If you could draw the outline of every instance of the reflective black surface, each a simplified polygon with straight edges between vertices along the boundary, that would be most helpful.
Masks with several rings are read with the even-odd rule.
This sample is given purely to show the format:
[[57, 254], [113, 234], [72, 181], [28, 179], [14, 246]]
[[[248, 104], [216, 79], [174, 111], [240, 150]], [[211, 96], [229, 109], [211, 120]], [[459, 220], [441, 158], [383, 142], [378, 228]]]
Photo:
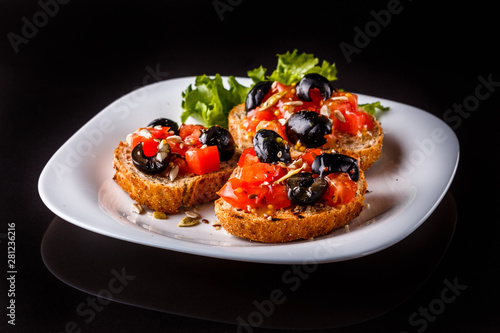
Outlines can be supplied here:
[[327, 328], [350, 325], [382, 315], [398, 305], [414, 293], [433, 271], [444, 254], [452, 238], [456, 222], [456, 206], [452, 196], [448, 194], [436, 210], [422, 226], [404, 240], [389, 248], [374, 254], [349, 261], [326, 264], [306, 263], [299, 265], [277, 265], [250, 263], [210, 258], [168, 251], [117, 240], [81, 229], [57, 217], [52, 222], [42, 242], [42, 257], [49, 270], [60, 279], [71, 286], [88, 293], [131, 305], [180, 315], [250, 327], [309, 329]]

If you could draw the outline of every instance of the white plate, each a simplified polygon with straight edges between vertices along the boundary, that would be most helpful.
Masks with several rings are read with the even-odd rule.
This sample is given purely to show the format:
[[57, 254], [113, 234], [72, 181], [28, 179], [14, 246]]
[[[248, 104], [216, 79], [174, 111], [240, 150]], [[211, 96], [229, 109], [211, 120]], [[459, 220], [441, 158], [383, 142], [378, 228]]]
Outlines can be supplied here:
[[[70, 138], [53, 156], [42, 171], [39, 181], [39, 193], [44, 203], [58, 216], [80, 227], [105, 235], [127, 241], [192, 254], [228, 259], [263, 263], [298, 264], [332, 262], [351, 259], [379, 251], [403, 239], [423, 223], [437, 206], [448, 189], [456, 170], [459, 154], [459, 144], [454, 132], [441, 120], [423, 110], [396, 102], [359, 94], [360, 103], [379, 101], [392, 109], [380, 117], [385, 133], [382, 156], [366, 174], [369, 192], [365, 199], [366, 206], [361, 215], [345, 227], [313, 240], [292, 242], [283, 244], [265, 244], [244, 240], [215, 229], [211, 224], [216, 218], [211, 203], [199, 207], [202, 217], [208, 219], [211, 223], [185, 228], [176, 227], [184, 213], [172, 215], [166, 220], [156, 220], [147, 215], [136, 215], [131, 212], [132, 199], [111, 180], [114, 173], [112, 166], [113, 151], [120, 140], [124, 140], [127, 134], [159, 117], [166, 117], [180, 122], [181, 106], [181, 93], [189, 84], [194, 82], [194, 77], [185, 77], [159, 82], [136, 90], [114, 102], [99, 113]], [[250, 85], [250, 79], [238, 78], [239, 83]]]

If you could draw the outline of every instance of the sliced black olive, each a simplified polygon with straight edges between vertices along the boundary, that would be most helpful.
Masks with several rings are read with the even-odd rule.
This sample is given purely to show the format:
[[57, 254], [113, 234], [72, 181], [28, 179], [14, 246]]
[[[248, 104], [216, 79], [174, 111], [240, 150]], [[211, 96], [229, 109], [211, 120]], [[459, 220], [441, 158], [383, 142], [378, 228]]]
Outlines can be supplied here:
[[309, 91], [313, 88], [318, 88], [324, 101], [332, 96], [332, 87], [329, 80], [325, 77], [319, 74], [315, 73], [305, 74], [296, 87], [296, 93], [298, 98], [304, 101], [312, 101]]
[[209, 146], [217, 146], [219, 157], [221, 161], [226, 161], [231, 159], [234, 154], [235, 150], [235, 143], [233, 138], [229, 131], [217, 125], [211, 127], [202, 131], [201, 135], [199, 137], [200, 142]]
[[324, 145], [327, 141], [325, 135], [332, 133], [332, 123], [329, 118], [313, 111], [304, 110], [293, 114], [287, 121], [285, 124], [285, 132], [289, 140], [294, 144], [299, 141], [308, 148], [315, 148]]
[[312, 173], [305, 172], [301, 173], [295, 174], [288, 178], [286, 184], [287, 196], [290, 201], [294, 204], [303, 205], [308, 205], [313, 203], [323, 196], [328, 186], [328, 182], [322, 177], [313, 178]]
[[144, 154], [143, 149], [143, 144], [139, 143], [132, 151], [132, 160], [135, 167], [142, 172], [146, 174], [152, 175], [160, 173], [164, 171], [167, 167], [169, 163], [170, 157], [170, 148], [168, 144], [164, 145], [161, 152], [164, 157], [160, 162], [156, 156], [149, 157]]
[[271, 130], [264, 129], [260, 129], [255, 135], [253, 141], [254, 148], [257, 156], [260, 162], [265, 163], [274, 163], [283, 162], [287, 164], [291, 162], [290, 148], [286, 140], [283, 139], [280, 135], [275, 132]]
[[169, 131], [170, 130], [173, 131], [175, 135], [178, 135], [179, 133], [179, 127], [177, 123], [172, 120], [165, 118], [158, 118], [156, 119], [155, 119], [148, 124], [147, 127], [152, 127], [160, 125], [161, 126], [166, 127], [170, 127]]
[[273, 82], [271, 81], [261, 81], [257, 83], [256, 83], [252, 89], [251, 89], [247, 95], [245, 103], [245, 107], [247, 112], [254, 109], [261, 104], [264, 97], [270, 90]]
[[352, 157], [346, 155], [340, 154], [331, 154], [325, 153], [315, 157], [311, 167], [312, 172], [320, 175], [320, 177], [331, 173], [338, 172], [343, 172], [348, 174], [353, 181], [358, 181], [359, 177], [359, 171], [358, 160]]

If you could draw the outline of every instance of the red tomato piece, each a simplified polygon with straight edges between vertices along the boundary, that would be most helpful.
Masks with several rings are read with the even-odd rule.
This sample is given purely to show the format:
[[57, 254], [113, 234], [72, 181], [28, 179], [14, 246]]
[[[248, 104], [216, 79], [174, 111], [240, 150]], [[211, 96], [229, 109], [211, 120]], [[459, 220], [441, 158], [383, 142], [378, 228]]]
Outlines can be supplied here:
[[238, 162], [238, 166], [242, 167], [246, 165], [250, 165], [255, 163], [259, 163], [258, 157], [256, 155], [255, 151], [253, 147], [251, 147], [243, 150]]
[[274, 113], [275, 108], [265, 109], [267, 110], [260, 111], [260, 108], [256, 108], [256, 109], [248, 113], [247, 117], [244, 122], [244, 126], [247, 130], [247, 131], [255, 133], [257, 125], [262, 121], [268, 121], [277, 120], [277, 118], [275, 114]]
[[361, 131], [365, 129], [368, 130], [372, 129], [374, 127], [374, 123], [367, 113], [362, 111], [356, 111], [344, 110], [340, 112], [344, 115], [345, 123], [335, 118], [333, 124], [334, 129], [340, 131], [349, 133], [353, 135], [357, 135], [358, 131]]
[[171, 161], [179, 166], [179, 175], [183, 175], [189, 173], [191, 173], [191, 171], [189, 168], [185, 159], [177, 157], [176, 157]]
[[357, 190], [357, 184], [351, 180], [349, 176], [345, 173], [338, 172], [327, 175], [325, 178], [328, 182], [328, 187], [323, 199], [324, 202], [329, 205], [334, 206], [351, 202], [355, 197]]
[[337, 135], [334, 130], [333, 133], [326, 135], [325, 137], [327, 140], [326, 144], [320, 147], [323, 149], [335, 148], [337, 145], [338, 140], [339, 140]]
[[359, 131], [366, 129], [369, 130], [374, 127], [374, 123], [367, 113], [362, 111], [358, 111], [358, 104], [357, 95], [355, 94], [344, 92], [335, 92], [327, 102], [332, 112], [336, 110], [342, 114], [345, 121], [344, 123], [332, 115], [334, 131], [346, 132], [356, 136]]
[[311, 102], [306, 102], [304, 101], [299, 110], [307, 110], [312, 111], [319, 112], [321, 108], [321, 101], [323, 100], [320, 90], [316, 88], [309, 90], [309, 94], [312, 100]]
[[287, 169], [274, 164], [262, 163], [257, 163], [251, 164], [240, 168], [237, 177], [242, 180], [247, 182], [251, 185], [259, 185], [266, 181], [270, 183], [275, 181], [282, 177], [287, 173]]
[[282, 177], [287, 173], [287, 169], [273, 164], [263, 163], [259, 163], [253, 148], [247, 148], [243, 152], [240, 158], [239, 163], [240, 168], [235, 177], [230, 179], [218, 193], [222, 198], [233, 206], [244, 210], [248, 212], [253, 212], [268, 213], [275, 210], [290, 206], [291, 204], [286, 192], [286, 186], [282, 184], [274, 184], [275, 181]]
[[201, 134], [201, 130], [205, 129], [205, 127], [201, 125], [189, 124], [182, 124], [179, 129], [179, 136], [188, 144], [192, 145], [201, 146], [201, 144], [199, 141], [199, 137]]
[[146, 139], [142, 141], [143, 145], [143, 151], [145, 156], [150, 157], [154, 156], [156, 155], [158, 151], [157, 146], [158, 148], [158, 142], [157, 142], [153, 139]]
[[169, 133], [168, 132], [170, 128], [168, 127], [163, 127], [160, 129], [158, 129], [153, 127], [149, 127], [146, 129], [148, 129], [154, 138], [161, 139], [165, 139], [166, 137], [172, 135]]
[[200, 175], [219, 170], [220, 168], [220, 164], [219, 155], [218, 151], [217, 146], [208, 146], [205, 148], [191, 148], [185, 152], [185, 157], [186, 161], [189, 168], [193, 173]]
[[131, 149], [134, 149], [137, 144], [138, 144], [144, 140], [144, 137], [140, 136], [139, 135], [134, 133], [132, 136], [131, 143]]
[[[153, 139], [164, 139], [169, 136], [171, 136], [171, 134], [167, 131], [169, 131], [169, 127], [156, 128], [152, 127], [148, 127], [144, 128], [139, 128], [132, 136], [131, 142], [132, 150], [138, 143], [142, 142], [144, 143], [149, 141], [153, 141]], [[139, 134], [141, 129], [144, 129], [150, 132], [152, 136], [152, 137], [147, 138]], [[152, 153], [152, 147], [149, 153]], [[153, 144], [151, 143], [151, 148]], [[146, 155], [149, 156], [151, 155]]]
[[267, 186], [267, 193], [259, 199], [257, 208], [261, 207], [267, 210], [276, 210], [287, 207], [291, 205], [291, 203], [287, 196], [286, 185], [278, 184], [274, 184]]
[[299, 157], [305, 162], [307, 162], [309, 167], [311, 167], [313, 162], [316, 157], [317, 156], [321, 155], [323, 152], [321, 149], [317, 148], [309, 148], [311, 149], [306, 149], [306, 151]]
[[270, 121], [262, 121], [258, 124], [256, 128], [256, 132], [261, 129], [266, 129], [271, 130], [275, 132], [280, 135], [283, 139], [288, 140], [286, 135], [284, 126], [279, 123], [280, 122], [276, 120], [272, 120]]
[[231, 178], [222, 188], [218, 193], [223, 199], [234, 207], [242, 209], [248, 212], [253, 211], [251, 210], [266, 212], [290, 206], [291, 204], [287, 197], [285, 185], [272, 184], [265, 186], [252, 186], [247, 182], [237, 178]]
[[248, 184], [246, 184], [239, 179], [235, 178], [232, 178], [219, 190], [218, 195], [221, 197], [232, 206], [238, 208], [242, 209], [246, 209], [246, 202], [248, 199], [248, 194], [245, 193], [246, 189], [248, 189]]
[[170, 147], [171, 153], [176, 154], [180, 154], [178, 155], [184, 156], [186, 151], [191, 147], [189, 146], [176, 140], [174, 139], [168, 138], [166, 139]]

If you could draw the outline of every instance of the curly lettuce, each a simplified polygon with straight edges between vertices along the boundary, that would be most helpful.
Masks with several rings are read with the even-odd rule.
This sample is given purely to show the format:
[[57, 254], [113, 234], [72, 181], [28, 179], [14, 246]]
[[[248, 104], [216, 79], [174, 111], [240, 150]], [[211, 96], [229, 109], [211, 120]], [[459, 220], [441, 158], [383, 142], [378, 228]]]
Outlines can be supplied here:
[[[218, 73], [212, 78], [202, 75], [196, 77], [194, 87], [190, 84], [182, 94], [183, 100], [181, 105], [183, 109], [180, 121], [185, 122], [190, 116], [205, 126], [209, 127], [217, 124], [225, 128], [228, 128], [228, 116], [231, 109], [235, 106], [244, 102], [249, 91], [255, 83], [266, 80], [277, 81], [286, 85], [299, 82], [305, 74], [316, 73], [322, 75], [331, 81], [337, 80], [337, 71], [335, 63], [330, 64], [326, 59], [319, 65], [319, 59], [312, 54], [300, 53], [296, 50], [282, 54], [277, 54], [277, 65], [270, 75], [266, 75], [267, 69], [261, 66], [247, 72], [248, 77], [252, 79], [253, 83], [250, 87], [246, 87], [237, 82], [234, 76], [229, 76], [227, 82], [229, 89], [224, 88], [222, 77]], [[380, 102], [358, 105], [363, 110], [371, 114], [375, 114], [389, 109], [379, 104]]]
[[242, 85], [237, 82], [234, 76], [229, 76], [228, 83], [229, 89], [225, 88], [220, 74], [216, 74], [214, 78], [203, 75], [197, 76], [195, 80], [194, 87], [190, 84], [182, 94], [183, 99], [181, 106], [184, 110], [181, 116], [181, 121], [184, 122], [190, 117], [192, 117], [207, 127], [215, 125], [219, 125], [225, 128], [228, 128], [228, 115], [230, 110], [235, 106], [244, 102], [250, 88]]
[[247, 75], [253, 80], [254, 84], [258, 82], [266, 80], [277, 81], [283, 84], [288, 85], [300, 81], [305, 74], [313, 73], [317, 73], [322, 75], [331, 81], [337, 80], [337, 70], [335, 64], [331, 64], [325, 60], [318, 67], [319, 59], [312, 54], [304, 53], [299, 54], [296, 48], [291, 54], [289, 51], [284, 54], [277, 54], [278, 60], [276, 69], [268, 76], [266, 76], [267, 69], [262, 66], [259, 67], [247, 72]]

